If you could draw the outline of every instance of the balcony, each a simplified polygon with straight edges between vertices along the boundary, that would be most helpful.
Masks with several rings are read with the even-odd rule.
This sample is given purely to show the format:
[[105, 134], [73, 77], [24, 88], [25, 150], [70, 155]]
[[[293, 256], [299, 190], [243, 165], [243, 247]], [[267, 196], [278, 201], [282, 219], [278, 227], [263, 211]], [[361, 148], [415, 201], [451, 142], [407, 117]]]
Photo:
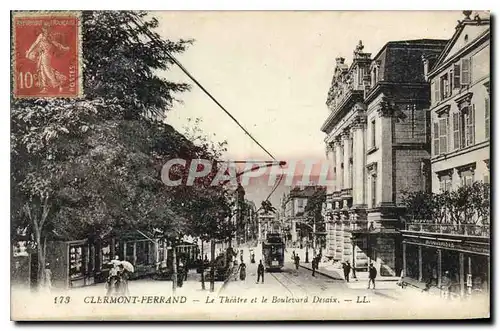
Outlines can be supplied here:
[[476, 237], [489, 238], [490, 234], [490, 227], [489, 225], [461, 224], [447, 224], [425, 223], [415, 223], [405, 223], [405, 230], [408, 231], [437, 234], [461, 235], [465, 236]]

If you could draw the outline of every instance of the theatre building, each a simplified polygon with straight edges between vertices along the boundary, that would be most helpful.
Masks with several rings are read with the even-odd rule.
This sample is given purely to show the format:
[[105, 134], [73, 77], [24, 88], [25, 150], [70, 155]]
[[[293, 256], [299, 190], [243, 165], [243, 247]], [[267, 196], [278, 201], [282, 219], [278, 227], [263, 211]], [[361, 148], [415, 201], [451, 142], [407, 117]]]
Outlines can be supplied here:
[[[474, 182], [490, 183], [490, 25], [489, 16], [474, 14], [472, 19], [470, 12], [463, 12], [466, 16], [457, 26], [454, 34], [438, 58], [428, 57], [424, 59], [428, 79], [431, 85], [431, 127], [432, 149], [431, 166], [432, 192], [437, 193], [455, 190], [461, 186], [470, 185]], [[446, 224], [408, 224], [403, 233], [406, 277], [416, 285], [423, 287], [425, 283], [440, 288], [444, 274], [448, 272], [452, 282], [451, 292], [461, 296], [487, 291], [489, 286], [489, 278], [490, 226], [489, 217], [483, 218], [471, 225], [469, 219], [462, 222], [452, 222], [449, 218]]]
[[335, 184], [328, 192], [324, 214], [329, 222], [327, 227], [328, 253], [334, 260], [350, 261], [357, 271], [366, 271], [369, 264], [374, 263], [380, 276], [398, 277], [402, 269], [401, 236], [399, 231], [402, 227], [401, 193], [405, 191], [418, 191], [430, 187], [429, 172], [422, 171], [429, 165], [429, 84], [425, 79], [422, 56], [438, 56], [448, 41], [442, 40], [421, 39], [417, 40], [389, 41], [372, 59], [371, 53], [365, 53], [361, 42], [355, 47], [352, 65], [346, 65], [344, 58], [338, 58], [327, 101], [329, 114], [321, 129], [326, 135], [327, 156], [333, 170]]

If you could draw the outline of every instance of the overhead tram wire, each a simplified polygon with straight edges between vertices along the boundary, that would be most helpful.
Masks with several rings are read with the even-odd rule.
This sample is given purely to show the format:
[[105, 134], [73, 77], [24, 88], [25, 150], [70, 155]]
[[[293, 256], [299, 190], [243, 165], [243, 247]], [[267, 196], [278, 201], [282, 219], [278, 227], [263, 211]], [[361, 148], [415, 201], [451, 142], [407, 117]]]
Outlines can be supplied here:
[[266, 149], [240, 124], [238, 120], [217, 101], [203, 86], [197, 79], [193, 77], [187, 69], [167, 50], [163, 42], [153, 35], [149, 30], [145, 28], [136, 21], [137, 20], [144, 24], [141, 19], [129, 14], [129, 17], [133, 23], [149, 37], [151, 41], [155, 43], [164, 50], [167, 55], [191, 80], [214, 102], [244, 131], [262, 150], [274, 160], [277, 159]]
[[[277, 159], [265, 148], [253, 137], [251, 133], [246, 130], [232, 114], [219, 102], [215, 98], [211, 93], [207, 91], [199, 81], [195, 78], [191, 74], [165, 47], [164, 43], [155, 36], [147, 29], [135, 21], [137, 20], [144, 24], [141, 19], [129, 14], [128, 15], [132, 22], [150, 38], [150, 40], [157, 44], [161, 48], [162, 48], [170, 59], [212, 100], [215, 103], [243, 130], [267, 155], [277, 162]], [[269, 201], [269, 199], [276, 190], [280, 184], [283, 178], [283, 174], [280, 174], [278, 180], [275, 184], [273, 188], [267, 197], [265, 201]], [[281, 167], [284, 161], [280, 161], [278, 165]]]

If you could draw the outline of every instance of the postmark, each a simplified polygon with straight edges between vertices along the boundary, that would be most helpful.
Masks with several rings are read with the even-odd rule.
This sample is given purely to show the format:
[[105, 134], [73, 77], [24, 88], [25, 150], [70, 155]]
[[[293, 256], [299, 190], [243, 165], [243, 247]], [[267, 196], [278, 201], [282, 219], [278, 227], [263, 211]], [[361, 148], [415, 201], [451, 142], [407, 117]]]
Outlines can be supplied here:
[[12, 81], [14, 98], [78, 98], [83, 96], [82, 75], [81, 17], [79, 12], [13, 12], [12, 17]]

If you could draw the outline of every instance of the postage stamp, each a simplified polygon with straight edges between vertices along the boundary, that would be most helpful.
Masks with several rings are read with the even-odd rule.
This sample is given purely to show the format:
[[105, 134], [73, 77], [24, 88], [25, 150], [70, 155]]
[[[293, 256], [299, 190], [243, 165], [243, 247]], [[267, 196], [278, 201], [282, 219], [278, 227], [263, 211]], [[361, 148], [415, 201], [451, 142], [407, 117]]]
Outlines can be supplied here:
[[75, 12], [13, 12], [12, 17], [12, 65], [13, 97], [18, 98], [37, 98], [41, 97], [70, 98], [79, 97], [83, 95], [81, 65], [81, 19], [79, 13]]

